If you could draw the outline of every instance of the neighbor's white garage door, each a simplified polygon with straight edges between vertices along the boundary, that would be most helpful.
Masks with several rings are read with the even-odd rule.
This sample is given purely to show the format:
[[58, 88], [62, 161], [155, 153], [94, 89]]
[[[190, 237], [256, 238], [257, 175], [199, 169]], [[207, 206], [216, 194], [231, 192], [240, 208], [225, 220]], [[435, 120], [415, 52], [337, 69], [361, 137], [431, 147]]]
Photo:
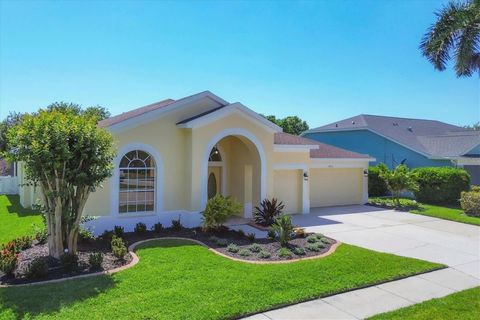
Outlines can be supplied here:
[[283, 202], [285, 206], [284, 213], [291, 214], [298, 213], [302, 213], [302, 170], [274, 170], [274, 197]]
[[310, 169], [309, 177], [310, 187], [310, 207], [316, 207], [340, 205], [359, 204], [362, 202], [363, 174], [363, 169], [359, 168], [324, 168], [320, 169]]

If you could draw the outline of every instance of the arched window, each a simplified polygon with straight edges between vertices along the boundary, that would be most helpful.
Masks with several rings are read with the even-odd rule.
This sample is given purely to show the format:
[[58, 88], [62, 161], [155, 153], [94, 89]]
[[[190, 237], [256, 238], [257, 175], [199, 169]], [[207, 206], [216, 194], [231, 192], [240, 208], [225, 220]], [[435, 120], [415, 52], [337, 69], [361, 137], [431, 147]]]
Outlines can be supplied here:
[[120, 163], [120, 169], [119, 208], [119, 213], [134, 212], [149, 212], [154, 211], [155, 203], [155, 162], [152, 156], [147, 152], [139, 150], [133, 150], [124, 155]]

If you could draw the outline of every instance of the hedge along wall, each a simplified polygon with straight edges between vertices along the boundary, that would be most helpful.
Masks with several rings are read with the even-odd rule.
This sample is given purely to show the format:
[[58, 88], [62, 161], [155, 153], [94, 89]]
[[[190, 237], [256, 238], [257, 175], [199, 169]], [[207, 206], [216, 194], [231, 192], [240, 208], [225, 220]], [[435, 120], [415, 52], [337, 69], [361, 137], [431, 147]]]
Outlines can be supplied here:
[[417, 200], [420, 202], [435, 204], [458, 204], [462, 191], [468, 191], [470, 188], [470, 175], [463, 169], [448, 167], [426, 167], [422, 168], [417, 168], [413, 170], [416, 176], [417, 182], [419, 185], [419, 190], [414, 193]]
[[379, 175], [379, 170], [378, 166], [371, 166], [368, 170], [368, 190], [369, 196], [374, 197], [386, 196], [388, 194], [388, 190], [387, 186], [385, 182]]

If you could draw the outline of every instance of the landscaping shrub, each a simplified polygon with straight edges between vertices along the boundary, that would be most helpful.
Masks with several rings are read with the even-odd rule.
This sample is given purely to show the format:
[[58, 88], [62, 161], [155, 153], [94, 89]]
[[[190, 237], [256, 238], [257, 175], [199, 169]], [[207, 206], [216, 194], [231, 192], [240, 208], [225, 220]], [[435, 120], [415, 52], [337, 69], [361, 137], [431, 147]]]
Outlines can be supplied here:
[[253, 215], [254, 221], [258, 224], [264, 226], [270, 226], [274, 223], [276, 218], [282, 214], [284, 208], [284, 204], [276, 198], [270, 199], [263, 199], [259, 206], [256, 206]]
[[95, 240], [95, 237], [92, 232], [86, 229], [82, 228], [81, 228], [79, 232], [79, 241], [83, 243], [88, 243], [91, 241]]
[[14, 240], [13, 240], [18, 251], [22, 251], [32, 247], [33, 242], [33, 238], [29, 236], [24, 236], [17, 238]]
[[273, 240], [274, 238], [275, 240], [276, 235], [275, 231], [271, 229], [269, 229], [267, 233], [267, 236], [268, 238]]
[[459, 168], [445, 167], [425, 167], [423, 168], [417, 168], [413, 170], [416, 178], [415, 178], [419, 186], [418, 190], [414, 192], [417, 200], [421, 202], [433, 204], [458, 204], [462, 191], [468, 191], [470, 188], [470, 177], [467, 171]]
[[402, 164], [397, 166], [394, 170], [390, 170], [385, 164], [382, 163], [378, 165], [379, 175], [385, 182], [397, 206], [400, 206], [400, 201], [399, 201], [401, 193], [405, 191], [409, 191], [414, 192], [418, 190], [418, 185], [416, 181], [414, 172], [408, 169], [408, 167]]
[[271, 257], [271, 255], [268, 251], [262, 250], [258, 253], [258, 257], [262, 259], [267, 259]]
[[475, 192], [480, 192], [480, 186], [477, 186], [473, 185], [472, 184], [471, 189], [470, 191]]
[[238, 229], [236, 232], [239, 238], [245, 238], [246, 236], [245, 232], [241, 229]]
[[97, 270], [101, 269], [104, 257], [103, 258], [103, 253], [99, 252], [94, 252], [89, 254], [89, 262], [91, 269], [96, 270]]
[[251, 245], [248, 248], [251, 252], [256, 253], [260, 252], [262, 249], [262, 248], [259, 244], [255, 243]]
[[307, 250], [315, 252], [320, 252], [326, 246], [323, 243], [319, 242], [315, 243], [308, 243], [305, 247]]
[[181, 220], [180, 215], [178, 219], [176, 219], [172, 220], [171, 223], [171, 229], [174, 231], [181, 231], [183, 229], [183, 225], [181, 224]]
[[295, 255], [301, 256], [306, 255], [306, 252], [304, 248], [299, 247], [295, 247], [292, 251]]
[[283, 247], [284, 248], [280, 248], [277, 253], [280, 258], [291, 259], [293, 257], [293, 253], [288, 249]]
[[322, 238], [321, 241], [322, 243], [327, 245], [331, 243], [331, 240], [327, 238]]
[[208, 240], [215, 244], [221, 247], [226, 247], [228, 243], [227, 244], [227, 240], [219, 238], [215, 236], [211, 236]]
[[208, 200], [205, 209], [202, 213], [203, 229], [207, 231], [213, 230], [217, 229], [222, 226], [225, 221], [231, 216], [236, 213], [240, 212], [242, 208], [241, 204], [236, 201], [232, 198], [228, 197], [224, 197], [218, 194]]
[[370, 198], [369, 200], [369, 204], [380, 207], [387, 208], [403, 210], [407, 211], [411, 210], [418, 209], [420, 208], [420, 204], [416, 201], [415, 200], [407, 199], [400, 198], [398, 204], [391, 198]]
[[76, 270], [78, 266], [78, 257], [77, 255], [72, 253], [66, 252], [67, 253], [63, 253], [60, 257], [60, 264], [62, 269], [64, 273], [69, 273]]
[[239, 255], [244, 257], [251, 256], [251, 254], [250, 250], [246, 249], [241, 249], [238, 253]]
[[253, 243], [254, 242], [256, 237], [255, 233], [248, 233], [246, 236], [249, 241]]
[[375, 197], [384, 196], [388, 194], [388, 189], [387, 185], [384, 180], [380, 176], [380, 170], [378, 166], [371, 166], [368, 170], [368, 190], [369, 196]]
[[35, 258], [28, 266], [25, 274], [28, 279], [39, 279], [44, 278], [47, 276], [48, 272], [48, 268], [49, 268], [47, 263], [44, 259], [39, 257], [40, 258]]
[[472, 191], [466, 192], [465, 191], [461, 193], [461, 197], [460, 201], [461, 207], [467, 215], [476, 217], [480, 217], [480, 191], [478, 192], [476, 191]]
[[138, 222], [140, 223], [137, 223], [134, 229], [134, 232], [138, 234], [138, 235], [142, 235], [146, 233], [147, 229], [146, 224], [142, 222]]
[[163, 229], [163, 227], [162, 223], [158, 223], [160, 222], [156, 223], [152, 226], [152, 230], [156, 233], [160, 233]]
[[113, 230], [107, 231], [109, 230], [105, 230], [100, 237], [103, 240], [109, 243], [111, 242], [114, 235], [114, 234]]
[[112, 253], [115, 257], [119, 259], [123, 259], [126, 254], [127, 254], [128, 250], [123, 240], [124, 239], [118, 238], [120, 237], [113, 236], [111, 241], [111, 245]]
[[44, 227], [40, 227], [37, 225], [33, 225], [33, 228], [35, 236], [36, 241], [41, 245], [46, 243], [47, 241], [48, 236], [48, 232], [46, 228]]
[[236, 253], [239, 252], [239, 248], [236, 244], [232, 243], [227, 246], [227, 251], [232, 253]]
[[13, 275], [17, 265], [18, 257], [14, 243], [10, 243], [10, 245], [7, 244], [7, 245], [3, 247], [0, 251], [0, 270], [4, 272], [5, 274], [10, 276]]
[[[116, 226], [118, 225], [114, 226], [113, 233], [114, 231], [115, 236], [122, 238], [124, 237], [124, 228], [121, 226]], [[137, 225], [138, 227], [138, 224]]]
[[306, 240], [307, 240], [308, 243], [314, 243], [318, 241], [319, 240], [316, 235], [311, 235], [309, 236], [308, 236]]
[[272, 229], [275, 233], [282, 247], [283, 247], [287, 246], [289, 241], [292, 239], [294, 226], [289, 215], [283, 215], [276, 219], [275, 223], [271, 226], [271, 231]]

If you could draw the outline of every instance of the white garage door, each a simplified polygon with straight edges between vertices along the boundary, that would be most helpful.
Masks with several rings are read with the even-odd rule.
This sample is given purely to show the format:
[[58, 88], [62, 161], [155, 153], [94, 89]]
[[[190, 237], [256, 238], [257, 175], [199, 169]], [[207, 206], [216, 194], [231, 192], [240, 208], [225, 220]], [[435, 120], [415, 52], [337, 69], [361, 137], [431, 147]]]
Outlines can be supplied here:
[[302, 211], [302, 176], [303, 170], [275, 170], [274, 175], [274, 197], [283, 202], [285, 206], [284, 213], [288, 214], [301, 213]]
[[341, 205], [358, 204], [362, 203], [363, 185], [363, 169], [359, 168], [324, 168], [320, 169], [311, 169], [309, 174], [310, 190], [310, 207], [316, 207]]

